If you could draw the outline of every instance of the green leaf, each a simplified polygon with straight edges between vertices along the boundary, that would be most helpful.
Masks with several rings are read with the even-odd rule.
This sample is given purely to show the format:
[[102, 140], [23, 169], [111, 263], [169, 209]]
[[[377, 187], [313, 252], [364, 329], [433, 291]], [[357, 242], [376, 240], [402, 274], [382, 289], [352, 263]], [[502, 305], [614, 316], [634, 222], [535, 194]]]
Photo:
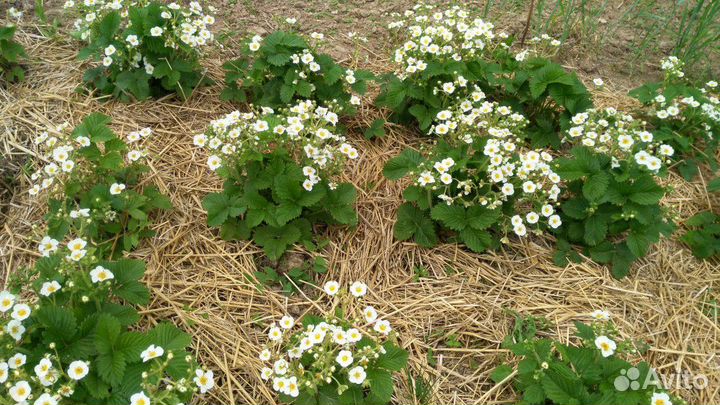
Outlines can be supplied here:
[[559, 65], [551, 62], [548, 62], [545, 66], [534, 72], [530, 77], [529, 83], [531, 96], [535, 99], [539, 99], [544, 91], [546, 90], [547, 86], [553, 83], [558, 83], [568, 85], [573, 85], [572, 77]]
[[578, 321], [574, 321], [574, 324], [577, 330], [576, 336], [577, 336], [586, 342], [592, 342], [595, 340], [596, 336], [594, 329], [590, 326], [582, 322]]
[[665, 193], [665, 190], [655, 182], [651, 176], [643, 176], [635, 181], [632, 186], [633, 193], [629, 195], [629, 199], [634, 202], [643, 205], [657, 204], [661, 200]]
[[97, 357], [96, 362], [98, 373], [101, 379], [112, 386], [119, 385], [123, 378], [126, 365], [126, 357], [120, 352], [108, 352]]
[[591, 216], [586, 219], [584, 223], [585, 229], [584, 238], [585, 242], [591, 245], [596, 245], [603, 241], [607, 233], [608, 228], [607, 223], [605, 217], [596, 214]]
[[720, 177], [718, 177], [708, 182], [707, 189], [708, 192], [715, 192], [720, 191]]
[[356, 199], [357, 192], [354, 186], [349, 183], [342, 183], [336, 187], [336, 190], [327, 190], [327, 197], [323, 205], [331, 215], [333, 219], [342, 224], [351, 225], [355, 225], [357, 222], [357, 215], [354, 207], [354, 203]]
[[462, 231], [467, 225], [467, 220], [464, 207], [457, 205], [449, 205], [442, 203], [435, 206], [431, 209], [431, 218], [440, 222], [447, 227], [456, 231]]
[[366, 139], [380, 138], [385, 136], [385, 129], [384, 131], [385, 120], [380, 118], [373, 121], [369, 127], [365, 130], [364, 135]]
[[472, 228], [466, 228], [459, 232], [460, 237], [467, 247], [473, 251], [479, 253], [484, 251], [492, 245], [492, 238], [491, 234], [486, 231]]
[[92, 113], [85, 118], [80, 125], [77, 126], [73, 132], [73, 137], [85, 136], [90, 138], [91, 141], [95, 143], [108, 141], [117, 137], [107, 125], [111, 122], [111, 117], [98, 113]]
[[77, 321], [75, 316], [69, 308], [60, 307], [52, 305], [44, 305], [35, 311], [34, 316], [38, 323], [44, 327], [44, 334], [47, 340], [54, 341], [71, 342], [77, 331]]
[[220, 193], [212, 193], [203, 198], [202, 205], [208, 214], [208, 226], [218, 226], [225, 222], [230, 217], [236, 217], [242, 214], [246, 211], [247, 207], [244, 206], [240, 197], [236, 196], [231, 196], [224, 192]]
[[111, 271], [115, 277], [115, 282], [121, 284], [133, 281], [138, 281], [143, 277], [145, 270], [145, 262], [141, 260], [136, 260], [125, 259], [115, 262], [105, 262], [101, 264]]
[[604, 171], [600, 171], [595, 173], [587, 178], [587, 179], [583, 185], [583, 194], [588, 200], [592, 201], [596, 201], [601, 199], [606, 192], [610, 181], [610, 175]]
[[148, 332], [148, 334], [150, 341], [168, 351], [179, 351], [184, 349], [191, 345], [192, 341], [191, 336], [182, 331], [172, 324], [164, 321]]
[[426, 129], [431, 125], [433, 118], [432, 114], [428, 110], [424, 105], [419, 104], [415, 104], [408, 109], [411, 115], [413, 115], [417, 120], [421, 129]]
[[367, 372], [367, 378], [370, 384], [370, 395], [368, 398], [368, 403], [385, 404], [391, 401], [394, 388], [392, 376], [390, 372], [378, 369], [369, 369]]
[[376, 362], [376, 366], [391, 371], [399, 371], [406, 367], [409, 355], [407, 351], [387, 341], [383, 346], [387, 352], [380, 356]]
[[645, 256], [649, 247], [653, 242], [651, 238], [642, 231], [632, 230], [628, 235], [626, 243], [630, 251], [636, 257], [641, 257]]
[[383, 173], [386, 178], [393, 180], [397, 180], [405, 176], [409, 172], [418, 168], [418, 167], [423, 160], [423, 158], [417, 151], [407, 148], [396, 157], [389, 160], [384, 166]]
[[285, 252], [289, 247], [299, 241], [301, 233], [297, 226], [292, 223], [280, 227], [262, 226], [255, 230], [253, 238], [254, 242], [261, 246], [270, 260], [278, 260]]
[[624, 277], [629, 273], [632, 264], [636, 259], [636, 258], [625, 243], [616, 245], [615, 253], [614, 253], [612, 261], [613, 265], [611, 271], [615, 278], [620, 279]]
[[124, 356], [128, 363], [133, 363], [141, 361], [141, 354], [151, 343], [147, 335], [137, 332], [127, 332], [120, 335], [116, 342], [115, 349]]
[[431, 247], [437, 244], [438, 240], [435, 230], [435, 224], [428, 216], [427, 211], [421, 210], [410, 203], [405, 203], [398, 208], [397, 219], [394, 229], [394, 235], [397, 240], [407, 240], [414, 237], [414, 239], [420, 246]]
[[98, 317], [95, 329], [95, 342], [97, 350], [101, 354], [108, 354], [113, 352], [117, 340], [121, 332], [121, 325], [119, 321], [111, 315], [103, 314]]
[[501, 210], [491, 210], [479, 205], [474, 205], [467, 209], [466, 214], [467, 223], [471, 227], [478, 230], [486, 229], [496, 223], [502, 214]]
[[490, 376], [490, 377], [496, 384], [499, 383], [513, 373], [513, 368], [505, 364], [502, 364], [494, 369]]
[[684, 222], [686, 226], [700, 226], [710, 224], [714, 222], [718, 219], [717, 215], [709, 211], [705, 211], [694, 215], [688, 219]]

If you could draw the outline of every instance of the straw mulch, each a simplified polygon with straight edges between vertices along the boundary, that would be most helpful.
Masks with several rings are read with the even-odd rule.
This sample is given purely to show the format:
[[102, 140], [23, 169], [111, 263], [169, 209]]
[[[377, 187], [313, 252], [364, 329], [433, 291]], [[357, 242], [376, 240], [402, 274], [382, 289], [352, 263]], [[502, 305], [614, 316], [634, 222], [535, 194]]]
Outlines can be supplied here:
[[[709, 389], [676, 392], [693, 404], [720, 403], [720, 324], [708, 315], [707, 304], [720, 280], [716, 262], [698, 262], [677, 240], [664, 240], [621, 281], [613, 279], [606, 268], [588, 262], [560, 269], [551, 263], [552, 241], [540, 238], [512, 239], [510, 245], [496, 253], [474, 254], [450, 243], [430, 250], [392, 239], [395, 210], [401, 201], [401, 186], [382, 178], [382, 164], [408, 145], [418, 144], [417, 137], [400, 127], [390, 125], [387, 138], [369, 142], [362, 137], [361, 127], [377, 117], [377, 111], [366, 109], [351, 125], [351, 137], [362, 156], [345, 177], [358, 188], [359, 224], [355, 230], [331, 229], [324, 235], [332, 241], [322, 253], [328, 260], [330, 271], [317, 282], [335, 279], [345, 283], [364, 279], [372, 289], [367, 301], [390, 320], [410, 355], [410, 374], [397, 376], [396, 404], [415, 404], [412, 379], [421, 376], [434, 386], [430, 404], [510, 403], [515, 398], [507, 385], [494, 390], [488, 374], [509, 355], [498, 347], [513, 325], [506, 309], [548, 318], [556, 326], [547, 334], [565, 341], [571, 339], [573, 320], [586, 320], [592, 309], [609, 309], [626, 337], [649, 342], [653, 348], [643, 357], [665, 374], [684, 370], [709, 377]], [[249, 279], [262, 253], [251, 243], [222, 241], [206, 224], [206, 217], [200, 203], [204, 195], [220, 189], [221, 183], [205, 166], [206, 156], [192, 145], [192, 137], [212, 119], [234, 109], [218, 101], [219, 85], [201, 89], [186, 104], [170, 99], [135, 104], [103, 103], [75, 91], [84, 69], [75, 59], [75, 45], [43, 39], [27, 26], [18, 36], [33, 57], [26, 82], [0, 91], [0, 148], [5, 169], [14, 170], [33, 160], [36, 150], [31, 140], [44, 126], [66, 120], [75, 125], [89, 112], [99, 111], [112, 115], [116, 129], [123, 133], [150, 125], [156, 131], [151, 143], [151, 174], [146, 179], [171, 197], [175, 209], [156, 218], [156, 235], [131, 255], [149, 263], [146, 279], [154, 300], [143, 312], [147, 326], [168, 318], [192, 335], [198, 359], [218, 375], [217, 388], [197, 403], [220, 404], [273, 404], [276, 400], [270, 389], [259, 377], [258, 347], [267, 340], [262, 325], [288, 312], [296, 316], [326, 305], [318, 289], [307, 285], [299, 295], [287, 297], [273, 290], [259, 291]], [[28, 197], [29, 174], [18, 171], [16, 191], [0, 215], [0, 278], [36, 260], [35, 243], [44, 230], [38, 228], [44, 204]], [[676, 190], [665, 200], [682, 219], [720, 202], [705, 193], [702, 182], [689, 184], [673, 174], [668, 181]], [[598, 96], [603, 105], [623, 103], [624, 88]], [[210, 76], [221, 79], [220, 61], [227, 56], [215, 55], [208, 63]], [[426, 268], [430, 276], [415, 281], [415, 267]], [[454, 334], [462, 347], [449, 348], [445, 342]], [[432, 349], [437, 364], [428, 365], [428, 350]]]

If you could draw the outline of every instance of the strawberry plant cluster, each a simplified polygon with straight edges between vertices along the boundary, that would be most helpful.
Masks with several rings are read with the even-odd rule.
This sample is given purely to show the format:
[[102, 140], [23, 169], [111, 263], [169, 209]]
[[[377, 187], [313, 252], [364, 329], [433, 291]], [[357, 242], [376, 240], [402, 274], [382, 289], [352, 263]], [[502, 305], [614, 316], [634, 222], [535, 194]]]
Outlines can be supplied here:
[[319, 49], [324, 36], [318, 33], [312, 33], [310, 40], [294, 32], [276, 31], [264, 38], [258, 35], [253, 36], [243, 48], [243, 56], [236, 60], [225, 63], [226, 76], [225, 80], [226, 86], [220, 98], [240, 102], [249, 102], [259, 105], [275, 108], [287, 106], [302, 100], [311, 100], [323, 106], [333, 106], [336, 112], [343, 115], [351, 115], [360, 104], [360, 98], [367, 90], [367, 83], [374, 77], [369, 71], [346, 69], [336, 63], [331, 56], [321, 53]]
[[39, 135], [37, 142], [52, 149], [47, 162], [33, 177], [42, 183], [32, 191], [44, 190], [51, 194], [46, 235], [38, 243], [40, 257], [33, 267], [13, 274], [9, 282], [10, 288], [0, 292], [0, 381], [3, 385], [3, 398], [9, 398], [13, 403], [47, 405], [67, 404], [176, 405], [189, 402], [197, 392], [204, 393], [214, 386], [213, 373], [200, 367], [186, 349], [191, 343], [190, 337], [169, 323], [161, 323], [147, 331], [140, 331], [136, 325], [140, 319], [138, 308], [149, 303], [150, 293], [141, 281], [146, 267], [142, 261], [120, 258], [116, 252], [132, 249], [140, 239], [151, 235], [137, 230], [149, 227], [148, 216], [158, 208], [167, 208], [168, 200], [155, 190], [148, 195], [136, 178], [145, 169], [131, 151], [125, 156], [119, 155], [151, 133], [148, 129], [128, 134], [128, 141], [122, 140], [107, 126], [109, 119], [100, 115], [91, 115], [72, 131], [64, 124]]
[[562, 121], [592, 105], [588, 91], [574, 73], [569, 73], [548, 58], [556, 53], [560, 43], [546, 35], [532, 39], [524, 46], [517, 46], [514, 38], [496, 30], [493, 24], [478, 17], [478, 13], [456, 6], [443, 10], [430, 5], [421, 4], [407, 11], [388, 27], [398, 33], [401, 44], [394, 54], [394, 62], [399, 65], [395, 73], [385, 76], [377, 103], [392, 110], [392, 119], [402, 123], [416, 122], [423, 131], [430, 127], [436, 114], [463, 97], [476, 86], [486, 93], [490, 101], [497, 101], [526, 116], [530, 122], [526, 135], [530, 137], [534, 146], [558, 146], [559, 140], [556, 134]]
[[25, 76], [25, 71], [19, 63], [21, 59], [27, 56], [23, 46], [14, 40], [16, 29], [15, 25], [10, 24], [5, 26], [0, 26], [0, 78], [7, 82], [11, 82], [22, 81]]
[[[684, 221], [684, 225], [689, 229], [680, 239], [689, 246], [696, 257], [703, 259], [711, 258], [720, 255], [720, 215], [712, 211], [702, 211]], [[711, 193], [720, 191], [720, 178], [716, 178], [708, 184], [707, 189]]]
[[[420, 4], [389, 26], [399, 32], [400, 47], [394, 53], [400, 68], [384, 80], [378, 103], [390, 108], [394, 117], [401, 122], [416, 122], [433, 140], [417, 149], [407, 149], [385, 165], [384, 176], [393, 180], [410, 177], [403, 195], [406, 202], [399, 208], [394, 233], [398, 240], [412, 239], [424, 246], [433, 246], [444, 240], [461, 242], [476, 253], [509, 242], [510, 238], [550, 232], [556, 236], [556, 263], [581, 260], [578, 249], [597, 262], [610, 264], [614, 277], [625, 277], [634, 261], [646, 255], [652, 245], [675, 230], [671, 215], [659, 204], [669, 189], [659, 184], [668, 167], [686, 152], [691, 142], [679, 142], [684, 124], [703, 133], [702, 145], [711, 145], [717, 111], [716, 82], [710, 82], [693, 97], [674, 100], [690, 87], [671, 87], [674, 96], [652, 96], [648, 100], [663, 106], [663, 111], [638, 110], [630, 114], [613, 108], [595, 109], [587, 89], [576, 77], [549, 59], [561, 44], [546, 35], [530, 39], [524, 49], [518, 49], [512, 37], [494, 31], [495, 27], [457, 5], [443, 10]], [[678, 59], [670, 58], [662, 63], [667, 72], [666, 83], [642, 90], [650, 93], [683, 76]], [[677, 117], [676, 129], [663, 128], [657, 117]]]
[[97, 66], [85, 71], [84, 81], [101, 94], [127, 101], [138, 100], [175, 93], [184, 98], [189, 97], [195, 88], [208, 82], [200, 63], [203, 48], [215, 40], [211, 28], [215, 21], [210, 6], [206, 11], [196, 0], [185, 6], [172, 2], [167, 4], [156, 0], [99, 0], [81, 1], [69, 0], [64, 4], [67, 10], [77, 16], [74, 26], [75, 35], [87, 45], [80, 51], [79, 58], [92, 60]]
[[297, 326], [293, 316], [285, 315], [277, 323], [273, 322], [268, 328], [268, 343], [264, 345], [259, 354], [260, 360], [265, 364], [260, 373], [261, 378], [269, 383], [284, 403], [307, 404], [317, 403], [354, 404], [388, 404], [394, 392], [393, 374], [402, 371], [407, 365], [408, 353], [397, 345], [397, 335], [388, 321], [383, 319], [373, 307], [361, 304], [368, 291], [366, 284], [356, 281], [345, 289], [336, 281], [328, 281], [323, 289], [333, 302], [333, 310], [321, 316], [312, 314], [306, 314]]
[[[591, 315], [594, 320], [590, 323], [575, 321], [577, 345], [564, 344], [556, 340], [537, 336], [537, 328], [533, 322], [518, 328], [503, 341], [502, 347], [510, 351], [519, 361], [515, 367], [505, 364], [498, 366], [490, 376], [497, 383], [509, 380], [522, 398], [519, 403], [526, 404], [577, 404], [678, 405], [686, 403], [679, 398], [671, 396], [661, 388], [661, 383], [657, 374], [646, 362], [632, 364], [626, 359], [634, 357], [639, 351], [633, 341], [621, 340], [619, 332], [606, 311], [598, 310]], [[637, 386], [631, 386], [631, 377]]]
[[211, 123], [206, 133], [194, 136], [195, 144], [209, 150], [208, 167], [226, 180], [223, 192], [206, 195], [203, 204], [208, 213], [208, 225], [221, 227], [221, 236], [226, 239], [251, 239], [261, 246], [269, 259], [276, 262], [293, 244], [313, 245], [313, 224], [330, 224], [353, 225], [358, 221], [353, 205], [357, 194], [351, 183], [338, 183], [337, 178], [348, 162], [358, 157], [358, 152], [341, 133], [338, 127], [338, 115], [331, 108], [320, 106], [309, 100], [303, 100], [292, 106], [275, 110], [266, 106], [248, 113], [233, 112]]
[[436, 122], [430, 130], [440, 138], [433, 146], [419, 153], [409, 149], [387, 163], [384, 172], [392, 180], [408, 175], [415, 183], [406, 188], [403, 195], [407, 202], [400, 207], [394, 235], [400, 240], [412, 238], [421, 245], [432, 246], [439, 242], [438, 234], [453, 234], [473, 251], [479, 252], [491, 247], [497, 247], [499, 240], [507, 240], [506, 233], [512, 233], [521, 237], [548, 229], [558, 228], [562, 223], [554, 208], [560, 194], [560, 176], [551, 169], [553, 157], [545, 151], [526, 148], [521, 136], [528, 123], [524, 116], [516, 113], [509, 107], [487, 101], [483, 92], [476, 88], [469, 99], [462, 100], [437, 114]]
[[557, 171], [565, 181], [568, 192], [561, 205], [561, 211], [566, 221], [566, 226], [558, 232], [559, 240], [556, 261], [565, 264], [568, 257], [577, 259], [576, 253], [569, 250], [568, 242], [583, 246], [590, 257], [598, 263], [611, 263], [613, 275], [619, 278], [627, 274], [633, 261], [646, 255], [649, 247], [663, 236], [671, 234], [675, 227], [670, 217], [659, 204], [667, 190], [658, 183], [658, 176], [667, 172], [665, 165], [674, 153], [673, 147], [656, 140], [651, 132], [645, 130], [645, 124], [624, 113], [610, 108], [602, 110], [591, 109], [572, 118], [573, 125], [563, 140], [571, 145], [570, 156], [558, 159]]
[[48, 224], [48, 236], [59, 241], [65, 238], [72, 226], [82, 227], [84, 233], [96, 241], [99, 256], [115, 258], [121, 256], [123, 251], [133, 250], [142, 239], [152, 236], [150, 214], [157, 210], [171, 209], [170, 201], [153, 186], [138, 187], [148, 167], [142, 163], [148, 154], [144, 144], [153, 132], [150, 128], [134, 131], [121, 138], [109, 128], [110, 117], [97, 113], [87, 116], [74, 130], [67, 124], [60, 125], [42, 132], [35, 139], [47, 163], [30, 177], [36, 182], [29, 190], [31, 195], [47, 194], [49, 210], [45, 218]]
[[646, 106], [645, 118], [650, 124], [657, 139], [668, 144], [678, 151], [678, 170], [689, 181], [699, 173], [698, 164], [707, 164], [714, 171], [718, 171], [717, 153], [720, 134], [720, 87], [717, 81], [709, 81], [699, 88], [693, 85], [684, 75], [682, 61], [675, 57], [668, 57], [661, 62], [661, 66], [665, 72], [665, 79], [661, 82], [645, 84], [629, 93]]

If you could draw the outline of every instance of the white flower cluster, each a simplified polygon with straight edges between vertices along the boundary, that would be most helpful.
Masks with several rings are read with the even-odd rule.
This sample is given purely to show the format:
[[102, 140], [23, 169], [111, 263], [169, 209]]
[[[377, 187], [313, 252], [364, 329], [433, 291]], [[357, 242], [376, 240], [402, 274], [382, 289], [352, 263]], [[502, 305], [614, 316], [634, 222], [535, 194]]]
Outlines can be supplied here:
[[514, 59], [518, 62], [523, 62], [534, 56], [550, 57], [556, 54], [560, 48], [561, 42], [547, 34], [543, 34], [540, 36], [536, 36], [527, 41], [528, 47], [516, 53]]
[[436, 116], [436, 123], [429, 131], [446, 138], [453, 143], [466, 144], [482, 150], [482, 155], [487, 158], [487, 163], [479, 170], [470, 170], [457, 164], [452, 158], [445, 156], [434, 156], [420, 170], [416, 185], [435, 191], [443, 190], [438, 197], [449, 205], [458, 203], [467, 206], [478, 204], [495, 210], [511, 200], [517, 212], [511, 217], [509, 227], [519, 236], [526, 236], [528, 227], [538, 227], [544, 222], [554, 229], [563, 224], [553, 208], [560, 194], [560, 176], [551, 169], [552, 155], [542, 150], [524, 150], [521, 135], [528, 122], [524, 116], [515, 112], [509, 107], [485, 100], [485, 95], [477, 88], [468, 99], [462, 100], [449, 109], [441, 111]]
[[[63, 397], [69, 397], [73, 394], [75, 384], [86, 376], [89, 371], [89, 363], [81, 360], [76, 360], [69, 363], [65, 371], [56, 355], [51, 353], [46, 353], [36, 365], [28, 364], [26, 355], [19, 351], [5, 359], [0, 359], [0, 384], [7, 386], [10, 398], [17, 403], [28, 404], [28, 400], [33, 398], [33, 392], [42, 393], [35, 397], [33, 404], [46, 405], [57, 405]], [[16, 343], [20, 342], [26, 329], [23, 324], [30, 316], [32, 311], [29, 305], [17, 302], [19, 298], [5, 290], [0, 293], [0, 311], [3, 321], [2, 332], [13, 338]], [[41, 291], [41, 295], [48, 295], [60, 289], [58, 282], [44, 284]], [[4, 319], [8, 311], [10, 320]], [[53, 343], [49, 346], [53, 350]]]
[[709, 81], [699, 90], [704, 96], [706, 100], [699, 100], [692, 96], [679, 97], [669, 101], [661, 94], [657, 95], [653, 100], [652, 106], [654, 115], [661, 120], [676, 121], [679, 125], [691, 121], [696, 121], [698, 117], [705, 122], [700, 123], [701, 129], [706, 134], [708, 139], [714, 139], [716, 134], [713, 131], [714, 127], [720, 127], [720, 87], [716, 81]]
[[[84, 258], [87, 254], [88, 241], [81, 238], [75, 238], [67, 243], [65, 247], [67, 250], [67, 254], [65, 258], [70, 261], [78, 262]], [[48, 257], [58, 251], [60, 247], [60, 243], [58, 240], [54, 239], [49, 236], [45, 236], [40, 242], [38, 246], [38, 250], [43, 257]], [[89, 212], [82, 215], [89, 215]]]
[[563, 141], [583, 145], [601, 153], [606, 154], [612, 158], [612, 167], [619, 167], [621, 161], [635, 162], [638, 166], [643, 167], [656, 174], [662, 167], [663, 159], [667, 159], [674, 154], [674, 149], [669, 145], [654, 141], [654, 135], [645, 129], [645, 122], [635, 120], [631, 115], [620, 112], [613, 108], [593, 109], [572, 116], [573, 125], [568, 131]]
[[208, 167], [214, 171], [222, 167], [231, 170], [245, 163], [253, 156], [259, 153], [270, 153], [276, 148], [282, 147], [289, 151], [302, 167], [305, 180], [302, 186], [309, 191], [321, 181], [325, 181], [332, 189], [335, 185], [330, 178], [340, 172], [348, 159], [352, 160], [358, 158], [358, 151], [346, 141], [345, 137], [336, 133], [338, 115], [329, 108], [316, 105], [313, 101], [303, 100], [288, 109], [282, 109], [277, 112], [265, 106], [259, 111], [244, 113], [235, 111], [220, 119], [212, 121], [206, 133], [194, 136], [194, 142], [196, 146], [209, 148], [211, 154], [207, 161]]
[[672, 77], [681, 78], [685, 76], [684, 71], [683, 73], [684, 62], [678, 58], [674, 56], [669, 56], [661, 61], [661, 69], [666, 72], [667, 77]]
[[[62, 184], [76, 171], [87, 171], [92, 169], [88, 167], [82, 167], [83, 158], [75, 153], [85, 148], [90, 147], [92, 143], [90, 138], [84, 135], [74, 136], [67, 122], [53, 128], [49, 128], [36, 137], [34, 142], [41, 147], [42, 158], [49, 163], [31, 175], [31, 180], [35, 183], [29, 190], [29, 195], [36, 196], [42, 191], [50, 188], [55, 184]], [[151, 128], [145, 128], [139, 131], [129, 132], [126, 142], [129, 146], [142, 140], [152, 134]], [[139, 146], [135, 148], [131, 148], [126, 157], [129, 163], [135, 162], [147, 155], [146, 150]], [[111, 194], [118, 194], [113, 191], [111, 187]]]
[[[290, 60], [296, 67], [294, 72], [299, 78], [310, 82], [311, 92], [315, 93], [315, 86], [312, 82], [318, 80], [323, 80], [327, 72], [323, 71], [322, 67], [317, 60], [317, 53], [312, 49], [303, 49], [302, 53], [296, 53], [289, 56]], [[346, 69], [343, 75], [343, 86], [345, 91], [351, 95], [350, 104], [357, 106], [361, 105], [361, 100], [359, 96], [354, 94], [350, 86], [356, 83], [355, 71], [352, 69]], [[251, 52], [256, 52], [261, 48], [263, 39], [260, 35], [254, 35], [248, 43], [248, 47]], [[324, 38], [323, 34], [316, 33], [312, 33], [311, 38], [318, 40]], [[297, 79], [291, 84], [298, 85]], [[342, 112], [339, 105], [337, 112]]]
[[403, 79], [425, 70], [429, 61], [459, 61], [475, 58], [484, 53], [489, 52], [498, 45], [498, 38], [502, 39], [507, 38], [507, 34], [495, 34], [493, 24], [471, 16], [467, 11], [457, 6], [451, 8], [444, 11], [437, 11], [434, 6], [426, 5], [417, 5], [412, 9], [405, 12], [401, 19], [389, 24], [390, 29], [403, 29], [402, 35], [408, 39], [395, 51], [394, 61], [401, 66], [398, 76]]
[[[387, 352], [382, 344], [391, 333], [392, 329], [389, 322], [380, 318], [376, 310], [371, 306], [365, 306], [361, 315], [353, 319], [351, 314], [348, 320], [329, 315], [322, 321], [309, 323], [299, 330], [293, 332], [296, 323], [294, 318], [288, 315], [282, 317], [277, 324], [273, 323], [269, 329], [268, 335], [269, 343], [263, 347], [259, 355], [260, 360], [267, 364], [261, 371], [261, 378], [266, 381], [271, 381], [274, 391], [296, 398], [304, 387], [315, 389], [324, 385], [346, 380], [351, 384], [361, 385], [366, 381], [368, 367]], [[366, 284], [356, 281], [349, 288], [350, 295], [359, 301], [368, 291]], [[323, 290], [332, 298], [342, 292], [337, 281], [328, 281]], [[312, 359], [310, 365], [303, 365], [302, 357], [306, 358], [309, 354]], [[368, 330], [364, 329], [359, 325], [368, 325]], [[353, 310], [358, 311], [360, 307], [353, 306]], [[361, 340], [368, 344], [358, 345]]]
[[[109, 13], [117, 11], [123, 18], [119, 32], [110, 44], [105, 47], [102, 62], [106, 68], [117, 64], [122, 71], [140, 67], [141, 61], [147, 74], [152, 74], [155, 68], [144, 56], [140, 51], [144, 38], [143, 33], [134, 31], [129, 16], [129, 11], [134, 8], [141, 8], [150, 4], [153, 0], [67, 0], [63, 8], [75, 11], [79, 16], [73, 26], [82, 40], [91, 42], [93, 29], [97, 29], [97, 23], [103, 19]], [[204, 10], [198, 1], [192, 1], [186, 8], [174, 2], [164, 4], [160, 2], [162, 23], [150, 28], [150, 34], [151, 38], [159, 38], [165, 46], [177, 50], [181, 50], [197, 54], [200, 48], [214, 41], [214, 35], [209, 29], [215, 22], [215, 18]], [[210, 7], [208, 11], [212, 12], [214, 8]]]
[[[58, 405], [62, 399], [73, 395], [75, 385], [86, 377], [90, 370], [90, 363], [82, 360], [71, 361], [65, 369], [55, 354], [46, 353], [40, 361], [30, 369], [31, 364], [27, 364], [27, 356], [19, 351], [6, 359], [0, 359], [0, 383], [7, 387], [11, 399], [19, 404], [29, 404], [34, 392], [43, 393], [35, 398], [34, 405]], [[29, 318], [32, 311], [29, 305], [17, 302], [18, 298], [13, 294], [5, 290], [0, 292], [0, 313], [3, 319], [9, 311], [9, 320], [3, 320], [2, 332], [12, 337], [16, 342], [20, 342], [26, 329], [22, 322]], [[197, 368], [193, 381], [201, 393], [205, 393], [214, 387], [213, 372]], [[165, 353], [162, 347], [151, 345], [139, 355], [144, 363], [165, 355], [168, 361], [172, 359], [173, 353]], [[143, 391], [131, 396], [131, 405], [150, 405], [150, 400]], [[44, 283], [41, 294], [45, 296], [60, 289], [58, 282]], [[173, 385], [173, 389], [184, 390], [191, 389], [183, 378], [179, 383]], [[50, 343], [49, 348], [54, 350], [54, 344]]]
[[[399, 30], [404, 41], [394, 52], [394, 62], [400, 65], [397, 75], [401, 80], [415, 75], [426, 70], [430, 62], [443, 63], [453, 61], [457, 62], [474, 60], [491, 54], [498, 48], [510, 50], [513, 42], [505, 32], [496, 33], [494, 25], [479, 18], [471, 11], [455, 6], [442, 11], [432, 5], [418, 4], [411, 10], [405, 11], [403, 15], [393, 14], [399, 19], [389, 24], [390, 29]], [[515, 61], [522, 62], [535, 55], [550, 56], [556, 54], [562, 42], [544, 33], [543, 35], [531, 38], [527, 43], [527, 47], [514, 54]]]

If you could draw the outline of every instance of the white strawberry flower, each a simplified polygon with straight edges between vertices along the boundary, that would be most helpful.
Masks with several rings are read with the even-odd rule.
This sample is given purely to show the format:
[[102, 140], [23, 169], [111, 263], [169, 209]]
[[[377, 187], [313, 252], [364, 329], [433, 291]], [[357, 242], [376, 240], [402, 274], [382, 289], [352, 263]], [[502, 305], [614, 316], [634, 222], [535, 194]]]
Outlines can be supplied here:
[[213, 371], [210, 370], [204, 371], [201, 369], [196, 369], [195, 373], [196, 375], [193, 380], [196, 384], [200, 390], [200, 392], [202, 395], [214, 387], [214, 378]]
[[30, 316], [31, 312], [31, 310], [29, 306], [25, 304], [16, 304], [13, 308], [11, 315], [12, 318], [19, 321], [22, 321], [26, 319]]
[[41, 288], [40, 293], [42, 295], [47, 297], [60, 290], [62, 286], [56, 281], [55, 280], [48, 282], [44, 282]]
[[348, 378], [351, 383], [357, 384], [361, 384], [365, 381], [366, 377], [366, 373], [364, 368], [362, 366], [358, 366], [348, 371]]
[[328, 281], [324, 286], [323, 288], [326, 294], [332, 296], [336, 295], [339, 291], [339, 283], [335, 281]]
[[69, 366], [67, 372], [68, 376], [73, 380], [77, 380], [77, 381], [81, 380], [88, 374], [89, 370], [89, 363], [84, 361], [77, 360], [72, 362]]
[[364, 283], [359, 281], [355, 281], [350, 287], [350, 292], [354, 297], [359, 298], [363, 296], [367, 293], [367, 285]]
[[615, 342], [606, 336], [598, 336], [595, 340], [595, 344], [597, 348], [601, 350], [602, 357], [608, 357], [615, 353], [617, 346]]
[[118, 195], [122, 193], [126, 188], [126, 185], [121, 183], [113, 183], [110, 187], [110, 194], [113, 195]]
[[353, 357], [351, 352], [347, 350], [341, 350], [336, 357], [336, 361], [341, 367], [345, 368], [352, 364], [353, 362]]
[[162, 347], [151, 344], [149, 347], [144, 350], [141, 354], [141, 359], [145, 362], [149, 361], [149, 360], [163, 356], [164, 352], [164, 350]]

